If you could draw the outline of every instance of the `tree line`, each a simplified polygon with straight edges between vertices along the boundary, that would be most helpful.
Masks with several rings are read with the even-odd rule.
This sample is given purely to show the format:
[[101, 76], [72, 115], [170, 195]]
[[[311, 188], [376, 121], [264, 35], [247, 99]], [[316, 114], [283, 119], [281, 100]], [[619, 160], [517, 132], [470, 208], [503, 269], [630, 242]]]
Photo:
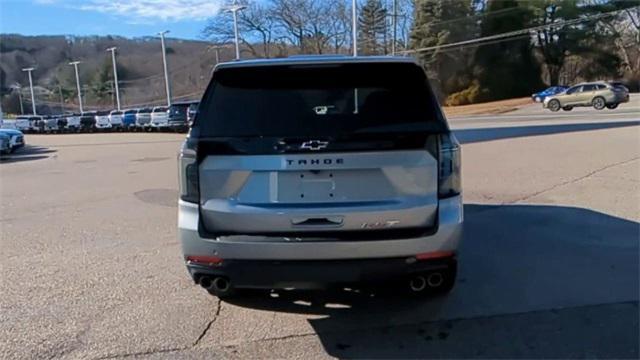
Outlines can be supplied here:
[[[640, 77], [640, 0], [395, 0], [359, 0], [358, 5], [358, 47], [360, 55], [388, 55], [394, 48], [398, 53], [414, 56], [423, 64], [439, 96], [449, 105], [459, 105], [528, 95], [548, 85], [569, 85], [581, 81], [622, 79], [634, 90], [638, 90]], [[288, 56], [294, 54], [349, 54], [351, 50], [351, 3], [345, 0], [241, 0], [247, 8], [237, 14], [243, 56], [264, 58]], [[233, 24], [231, 15], [221, 13], [210, 20], [203, 33], [206, 38], [218, 44], [233, 43]]]

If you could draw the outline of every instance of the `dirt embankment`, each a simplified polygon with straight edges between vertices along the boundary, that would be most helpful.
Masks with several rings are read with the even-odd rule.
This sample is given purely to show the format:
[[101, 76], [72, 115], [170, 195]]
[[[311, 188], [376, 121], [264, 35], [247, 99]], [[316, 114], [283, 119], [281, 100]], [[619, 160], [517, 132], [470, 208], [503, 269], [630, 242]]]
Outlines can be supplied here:
[[526, 97], [524, 98], [520, 98], [497, 101], [477, 104], [457, 106], [446, 106], [442, 108], [447, 116], [483, 115], [486, 114], [500, 114], [509, 112], [532, 103], [532, 98]]

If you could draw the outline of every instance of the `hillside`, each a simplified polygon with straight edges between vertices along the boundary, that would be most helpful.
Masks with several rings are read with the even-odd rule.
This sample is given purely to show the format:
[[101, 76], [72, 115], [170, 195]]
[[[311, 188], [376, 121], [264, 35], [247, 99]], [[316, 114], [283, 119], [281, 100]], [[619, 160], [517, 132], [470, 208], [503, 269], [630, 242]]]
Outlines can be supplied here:
[[[7, 112], [18, 111], [17, 92], [10, 87], [19, 83], [23, 88], [22, 92], [25, 108], [30, 108], [28, 85], [28, 76], [20, 70], [25, 67], [35, 67], [33, 74], [34, 85], [37, 89], [36, 103], [46, 111], [45, 105], [59, 108], [61, 94], [68, 111], [77, 108], [77, 97], [74, 70], [68, 63], [75, 60], [82, 61], [79, 68], [85, 108], [109, 107], [113, 104], [111, 87], [112, 67], [110, 53], [105, 50], [113, 46], [118, 47], [117, 60], [121, 99], [125, 107], [146, 103], [163, 103], [165, 95], [160, 39], [151, 37], [130, 39], [121, 37], [29, 36], [0, 34], [0, 92], [3, 96], [3, 107]], [[190, 98], [200, 93], [207, 84], [212, 67], [215, 63], [215, 52], [207, 49], [211, 43], [167, 38], [166, 42], [173, 97], [177, 99]], [[232, 49], [226, 48], [220, 51], [221, 59], [230, 59], [233, 55]]]

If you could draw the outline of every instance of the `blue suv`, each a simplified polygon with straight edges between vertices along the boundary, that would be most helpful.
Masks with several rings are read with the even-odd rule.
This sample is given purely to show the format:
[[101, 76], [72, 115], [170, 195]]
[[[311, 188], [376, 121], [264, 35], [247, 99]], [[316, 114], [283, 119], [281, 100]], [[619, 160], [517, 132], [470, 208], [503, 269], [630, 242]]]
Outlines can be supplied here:
[[132, 130], [136, 125], [136, 116], [137, 110], [127, 110], [123, 112], [122, 125], [125, 130]]
[[532, 100], [535, 102], [539, 102], [539, 103], [543, 102], [546, 97], [552, 96], [563, 92], [567, 90], [569, 88], [565, 86], [554, 86], [546, 89], [537, 93], [532, 94]]

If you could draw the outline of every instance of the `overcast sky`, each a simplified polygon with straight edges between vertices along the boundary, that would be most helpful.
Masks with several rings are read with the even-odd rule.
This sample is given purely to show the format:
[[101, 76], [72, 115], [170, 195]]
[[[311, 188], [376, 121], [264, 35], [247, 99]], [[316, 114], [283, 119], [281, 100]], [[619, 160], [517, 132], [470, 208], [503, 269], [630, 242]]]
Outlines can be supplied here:
[[190, 39], [200, 39], [200, 32], [206, 24], [206, 19], [218, 13], [222, 0], [0, 0], [0, 33], [15, 33], [27, 35], [119, 35], [129, 37], [151, 36], [162, 30], [171, 30], [170, 37]]

